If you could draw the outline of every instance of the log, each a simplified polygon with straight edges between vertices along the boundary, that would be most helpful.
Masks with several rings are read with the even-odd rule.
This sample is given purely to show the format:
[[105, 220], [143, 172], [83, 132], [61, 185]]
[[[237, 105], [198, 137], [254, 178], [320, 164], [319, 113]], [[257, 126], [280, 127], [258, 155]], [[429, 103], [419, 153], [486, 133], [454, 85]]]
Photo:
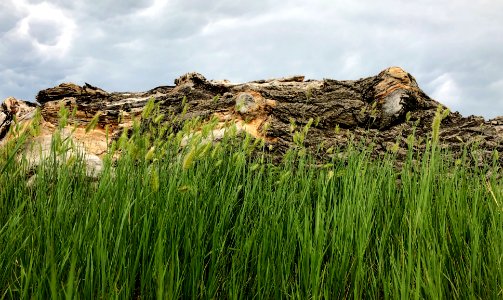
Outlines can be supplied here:
[[[442, 104], [432, 99], [420, 89], [414, 77], [399, 67], [389, 67], [375, 76], [355, 80], [307, 80], [302, 76], [296, 76], [243, 83], [232, 83], [226, 80], [208, 80], [199, 73], [188, 73], [175, 80], [175, 85], [158, 87], [145, 92], [108, 92], [88, 84], [81, 86], [71, 83], [65, 83], [39, 92], [36, 98], [38, 105], [11, 98], [7, 99], [0, 108], [0, 146], [9, 138], [8, 132], [15, 118], [25, 122], [34, 116], [34, 110], [40, 107], [42, 131], [35, 141], [42, 144], [47, 143], [58, 124], [58, 112], [62, 106], [75, 113], [69, 122], [77, 124], [79, 128], [71, 137], [87, 154], [102, 158], [111, 140], [106, 140], [105, 125], [111, 137], [117, 137], [122, 131], [131, 127], [133, 118], [139, 117], [149, 99], [154, 99], [168, 119], [186, 120], [196, 117], [206, 120], [219, 118], [219, 130], [234, 123], [238, 129], [265, 141], [272, 156], [279, 160], [288, 149], [302, 146], [322, 160], [331, 159], [333, 149], [344, 149], [352, 140], [372, 144], [374, 157], [390, 151], [396, 152], [399, 160], [405, 158], [410, 141], [409, 136], [414, 133], [416, 137], [413, 148], [420, 151], [425, 148], [427, 138], [431, 136], [433, 118]], [[494, 151], [503, 152], [503, 116], [488, 120], [475, 116], [462, 117], [458, 112], [449, 112], [443, 117], [439, 138], [439, 146], [458, 154], [465, 147], [478, 144], [478, 152], [482, 162], [488, 162]], [[96, 113], [100, 114], [97, 128], [86, 135], [84, 129]], [[299, 136], [306, 130], [299, 146]]]

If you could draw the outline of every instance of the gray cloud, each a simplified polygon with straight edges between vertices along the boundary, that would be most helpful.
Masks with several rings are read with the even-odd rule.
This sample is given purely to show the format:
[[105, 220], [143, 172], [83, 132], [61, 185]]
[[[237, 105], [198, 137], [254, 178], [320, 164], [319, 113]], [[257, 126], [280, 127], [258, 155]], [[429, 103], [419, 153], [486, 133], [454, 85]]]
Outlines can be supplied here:
[[388, 66], [399, 65], [414, 75], [423, 89], [433, 97], [465, 115], [476, 114], [492, 117], [503, 114], [503, 57], [500, 53], [503, 46], [501, 13], [503, 4], [492, 1], [451, 0], [442, 2], [426, 0], [405, 2], [396, 0], [374, 1], [332, 1], [324, 0], [302, 1], [160, 0], [95, 2], [62, 0], [49, 1], [33, 0], [6, 0], [0, 4], [0, 99], [11, 95], [32, 101], [37, 91], [66, 81], [89, 82], [109, 90], [145, 90], [158, 85], [173, 83], [173, 79], [186, 72], [199, 71], [209, 78], [243, 81], [302, 73], [311, 78], [355, 79], [375, 74]]
[[29, 35], [33, 37], [37, 43], [53, 46], [56, 45], [60, 34], [61, 34], [61, 29], [57, 25], [52, 22], [44, 20], [39, 21], [34, 21], [29, 24]]

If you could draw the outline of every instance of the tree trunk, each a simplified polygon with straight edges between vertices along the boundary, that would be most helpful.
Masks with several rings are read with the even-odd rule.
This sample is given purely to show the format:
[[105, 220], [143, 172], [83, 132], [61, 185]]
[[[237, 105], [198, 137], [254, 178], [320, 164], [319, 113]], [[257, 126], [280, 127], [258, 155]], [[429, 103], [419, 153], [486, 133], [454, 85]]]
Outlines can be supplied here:
[[[304, 146], [321, 160], [330, 159], [333, 149], [344, 149], [351, 140], [373, 144], [374, 156], [390, 151], [396, 152], [399, 159], [404, 159], [410, 141], [409, 136], [415, 132], [414, 148], [418, 150], [424, 149], [426, 139], [431, 136], [432, 123], [440, 104], [429, 97], [419, 88], [414, 77], [398, 67], [391, 67], [374, 76], [357, 80], [340, 81], [328, 79], [320, 80], [306, 80], [301, 76], [234, 84], [227, 81], [210, 81], [196, 73], [189, 73], [175, 80], [175, 86], [162, 86], [143, 93], [110, 93], [90, 85], [64, 84], [38, 92], [37, 98], [43, 118], [41, 135], [36, 139], [42, 143], [48, 139], [58, 124], [58, 113], [62, 105], [70, 111], [76, 110], [71, 120], [82, 127], [71, 136], [88, 154], [100, 157], [105, 153], [107, 145], [105, 126], [107, 126], [111, 137], [116, 136], [124, 129], [131, 126], [133, 118], [140, 117], [145, 104], [152, 98], [159, 104], [162, 111], [169, 119], [185, 120], [196, 117], [206, 120], [215, 117], [219, 119], [221, 128], [234, 122], [237, 128], [265, 141], [270, 154], [278, 159], [290, 148]], [[503, 152], [503, 116], [487, 121], [480, 117], [463, 117], [458, 113], [448, 112], [443, 118], [439, 135], [439, 145], [458, 154], [463, 147], [477, 144], [481, 164], [490, 159], [493, 151]], [[0, 108], [0, 144], [9, 138], [7, 132], [15, 117], [29, 119], [35, 109], [35, 105], [10, 98]], [[84, 128], [97, 113], [99, 113], [99, 126], [87, 135]]]

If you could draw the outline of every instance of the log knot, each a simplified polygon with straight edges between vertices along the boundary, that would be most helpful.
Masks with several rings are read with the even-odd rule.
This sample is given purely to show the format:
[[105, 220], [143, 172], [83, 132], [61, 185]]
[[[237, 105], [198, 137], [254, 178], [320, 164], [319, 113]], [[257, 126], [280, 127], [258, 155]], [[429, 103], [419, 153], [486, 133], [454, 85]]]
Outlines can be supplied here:
[[399, 67], [391, 67], [384, 70], [378, 74], [376, 79], [377, 83], [372, 88], [373, 101], [376, 101], [381, 112], [380, 117], [379, 127], [383, 129], [397, 123], [402, 122], [408, 111], [412, 111], [418, 107], [421, 92], [414, 77]]
[[242, 114], [246, 114], [247, 113], [255, 110], [257, 106], [254, 98], [251, 94], [247, 93], [242, 93], [238, 94], [235, 101], [236, 103], [235, 107], [238, 112]]

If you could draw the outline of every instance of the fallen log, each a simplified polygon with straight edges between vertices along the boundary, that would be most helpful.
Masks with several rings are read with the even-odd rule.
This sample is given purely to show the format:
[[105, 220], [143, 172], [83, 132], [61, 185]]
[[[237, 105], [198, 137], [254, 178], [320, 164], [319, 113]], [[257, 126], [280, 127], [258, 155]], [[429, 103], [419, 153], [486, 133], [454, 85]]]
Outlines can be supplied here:
[[[332, 149], [343, 149], [352, 141], [364, 141], [373, 145], [373, 154], [377, 156], [390, 151], [396, 152], [399, 161], [405, 157], [408, 147], [412, 146], [416, 150], [424, 150], [427, 140], [431, 135], [433, 120], [441, 104], [432, 99], [421, 90], [413, 76], [398, 67], [391, 67], [374, 76], [357, 80], [307, 80], [302, 76], [298, 76], [241, 83], [208, 80], [199, 73], [188, 73], [175, 80], [175, 85], [158, 87], [145, 92], [108, 92], [87, 83], [83, 86], [67, 83], [38, 92], [36, 104], [9, 97], [0, 107], [0, 146], [13, 137], [7, 134], [15, 122], [26, 123], [33, 119], [36, 109], [41, 110], [40, 133], [31, 141], [40, 145], [42, 153], [47, 152], [53, 134], [58, 127], [59, 113], [62, 106], [71, 112], [68, 122], [76, 125], [77, 129], [68, 135], [94, 164], [105, 154], [111, 141], [132, 126], [133, 119], [140, 118], [147, 102], [152, 99], [167, 117], [166, 121], [177, 120], [181, 122], [197, 117], [203, 120], [218, 119], [217, 131], [234, 123], [238, 129], [264, 141], [271, 155], [279, 159], [288, 149], [301, 146], [322, 159], [330, 159]], [[439, 135], [439, 146], [455, 152], [475, 144], [482, 162], [491, 158], [494, 151], [503, 152], [503, 116], [488, 120], [475, 116], [462, 117], [458, 112], [444, 112]], [[95, 116], [99, 116], [97, 126], [87, 134], [85, 128]], [[415, 134], [414, 144], [410, 145], [410, 134]], [[37, 156], [41, 152], [31, 152], [31, 156]]]

